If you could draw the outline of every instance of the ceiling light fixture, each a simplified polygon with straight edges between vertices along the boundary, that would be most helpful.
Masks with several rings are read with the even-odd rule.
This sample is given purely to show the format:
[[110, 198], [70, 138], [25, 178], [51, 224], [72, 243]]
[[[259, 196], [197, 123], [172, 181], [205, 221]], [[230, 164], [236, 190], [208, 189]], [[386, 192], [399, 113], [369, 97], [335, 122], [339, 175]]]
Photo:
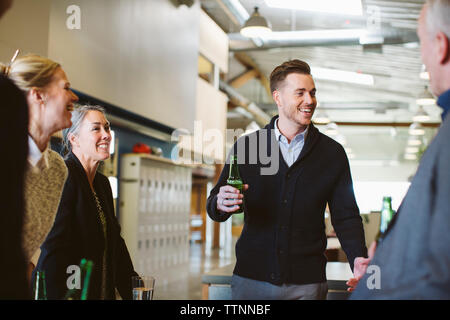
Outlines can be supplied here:
[[240, 32], [242, 36], [250, 38], [260, 38], [272, 32], [270, 22], [260, 15], [258, 11], [258, 7], [255, 7], [253, 13], [241, 29]]
[[328, 80], [334, 81], [351, 83], [372, 86], [374, 85], [374, 77], [371, 75], [360, 73], [348, 71], [333, 69], [324, 68], [316, 67], [312, 67], [311, 70], [312, 76], [317, 79]]
[[429, 91], [427, 86], [425, 86], [424, 91], [421, 92], [416, 101], [417, 104], [420, 105], [431, 105], [435, 104], [435, 99], [431, 93]]
[[324, 110], [320, 109], [314, 114], [314, 116], [313, 120], [314, 124], [323, 125], [330, 123], [330, 120], [327, 114]]
[[413, 121], [416, 122], [425, 122], [431, 119], [429, 115], [424, 109], [422, 105], [419, 105], [419, 107], [417, 111], [413, 117]]
[[414, 136], [418, 136], [423, 135], [425, 134], [425, 130], [423, 126], [419, 123], [415, 122], [409, 126], [409, 134]]
[[408, 139], [407, 144], [409, 146], [420, 146], [422, 143], [422, 141], [418, 138], [414, 136], [410, 136]]
[[313, 1], [305, 0], [265, 0], [267, 6], [274, 8], [292, 9], [297, 10], [311, 11], [315, 11], [336, 14], [341, 14], [361, 16], [363, 15], [363, 9], [362, 5], [361, 0], [317, 0]]
[[426, 69], [426, 67], [423, 63], [422, 65], [420, 74], [420, 78], [424, 80], [429, 80], [430, 78], [429, 79], [429, 74]]
[[429, 74], [428, 72], [421, 72], [420, 74], [420, 78], [424, 80], [428, 80], [430, 79]]
[[405, 152], [407, 153], [411, 153], [413, 154], [419, 152], [419, 147], [406, 147]]
[[417, 155], [413, 154], [410, 154], [408, 153], [404, 155], [404, 158], [407, 160], [417, 160]]

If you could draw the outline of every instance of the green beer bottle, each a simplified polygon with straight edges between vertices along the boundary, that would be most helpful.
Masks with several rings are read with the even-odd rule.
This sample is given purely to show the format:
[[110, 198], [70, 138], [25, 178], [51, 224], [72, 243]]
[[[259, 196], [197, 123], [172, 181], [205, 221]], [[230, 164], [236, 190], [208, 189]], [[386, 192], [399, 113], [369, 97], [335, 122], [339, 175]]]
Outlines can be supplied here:
[[[243, 182], [239, 174], [237, 156], [235, 155], [231, 155], [230, 162], [230, 167], [229, 176], [227, 180], [227, 184], [239, 190], [240, 194], [242, 194], [243, 190]], [[243, 201], [240, 205], [239, 203], [239, 209], [235, 212], [233, 212], [233, 214], [242, 213], [243, 211]]]
[[384, 234], [388, 228], [389, 224], [393, 218], [395, 213], [395, 212], [392, 208], [392, 198], [388, 196], [384, 196], [386, 197], [383, 197], [383, 203], [380, 216], [380, 227], [377, 235], [375, 240], [378, 242], [384, 235]]
[[[89, 287], [91, 274], [92, 273], [93, 263], [91, 260], [82, 259], [81, 265], [82, 264], [83, 264], [85, 268], [84, 269], [84, 277], [80, 300], [87, 300]], [[83, 270], [82, 273], [83, 275]]]
[[69, 289], [66, 294], [64, 300], [87, 300], [90, 281], [93, 266], [93, 262], [84, 258], [80, 262], [79, 266], [80, 268], [80, 275], [81, 289]]
[[36, 278], [34, 290], [34, 300], [47, 300], [46, 284], [45, 277], [45, 272], [43, 271], [37, 271], [36, 274]]

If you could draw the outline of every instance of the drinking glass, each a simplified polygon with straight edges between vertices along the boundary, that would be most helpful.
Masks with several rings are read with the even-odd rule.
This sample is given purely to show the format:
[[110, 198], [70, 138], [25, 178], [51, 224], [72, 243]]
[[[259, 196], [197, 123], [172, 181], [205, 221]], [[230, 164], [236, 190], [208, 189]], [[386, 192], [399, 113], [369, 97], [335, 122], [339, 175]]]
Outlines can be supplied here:
[[151, 276], [133, 276], [132, 278], [133, 300], [152, 300], [153, 298], [153, 294], [155, 282], [155, 278]]

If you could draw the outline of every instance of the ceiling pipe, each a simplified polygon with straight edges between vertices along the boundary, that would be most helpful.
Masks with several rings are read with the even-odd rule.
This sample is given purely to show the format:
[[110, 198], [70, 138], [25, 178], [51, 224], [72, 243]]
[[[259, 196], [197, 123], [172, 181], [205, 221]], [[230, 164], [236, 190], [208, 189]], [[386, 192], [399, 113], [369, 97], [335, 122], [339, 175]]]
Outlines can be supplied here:
[[[230, 44], [230, 51], [242, 51], [265, 50], [277, 48], [287, 48], [311, 46], [361, 45], [401, 44], [415, 42], [419, 41], [415, 30], [400, 29], [387, 27], [383, 27], [378, 30], [356, 29], [313, 30], [277, 32], [272, 32], [272, 39], [270, 38], [263, 39], [259, 38], [247, 38], [238, 33], [229, 33]], [[242, 26], [249, 17], [248, 13], [242, 5], [234, 0], [216, 0], [216, 2], [235, 25]], [[283, 40], [274, 40], [273, 36], [280, 37]]]
[[232, 87], [225, 82], [221, 80], [219, 85], [220, 89], [226, 93], [234, 104], [240, 106], [250, 113], [259, 126], [263, 127], [269, 123], [272, 118], [262, 110], [259, 106], [245, 98]]
[[325, 30], [292, 31], [280, 32], [274, 32], [265, 39], [261, 39], [261, 45], [258, 45], [251, 39], [244, 37], [239, 33], [228, 33], [229, 41], [230, 51], [244, 51], [265, 50], [277, 48], [287, 48], [313, 46], [359, 45], [378, 44], [401, 44], [414, 42], [418, 42], [418, 38], [415, 31], [384, 28], [378, 33], [369, 32], [364, 29], [347, 29]]
[[243, 25], [250, 16], [246, 10], [242, 6], [238, 7], [236, 5], [232, 0], [216, 0], [216, 2], [235, 25], [239, 26], [239, 27]]

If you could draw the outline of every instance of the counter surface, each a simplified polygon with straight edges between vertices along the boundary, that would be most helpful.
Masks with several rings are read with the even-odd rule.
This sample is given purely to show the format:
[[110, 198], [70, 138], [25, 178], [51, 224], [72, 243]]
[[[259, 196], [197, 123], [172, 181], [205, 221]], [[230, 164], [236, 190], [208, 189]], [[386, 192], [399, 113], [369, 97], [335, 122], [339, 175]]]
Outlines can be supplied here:
[[[348, 263], [338, 262], [328, 262], [326, 268], [326, 275], [328, 283], [333, 282], [337, 283], [341, 282], [345, 282], [353, 276], [350, 267]], [[235, 264], [233, 263], [210, 271], [206, 273], [202, 276], [202, 283], [209, 284], [230, 284], [233, 271]]]
[[[230, 285], [235, 263], [231, 263], [222, 267], [215, 269], [202, 275], [202, 299], [223, 300], [231, 300], [231, 290]], [[346, 262], [328, 262], [326, 268], [326, 273], [328, 288], [327, 300], [343, 300], [348, 298], [349, 294], [347, 291], [347, 286], [345, 283], [353, 276], [349, 264]]]

